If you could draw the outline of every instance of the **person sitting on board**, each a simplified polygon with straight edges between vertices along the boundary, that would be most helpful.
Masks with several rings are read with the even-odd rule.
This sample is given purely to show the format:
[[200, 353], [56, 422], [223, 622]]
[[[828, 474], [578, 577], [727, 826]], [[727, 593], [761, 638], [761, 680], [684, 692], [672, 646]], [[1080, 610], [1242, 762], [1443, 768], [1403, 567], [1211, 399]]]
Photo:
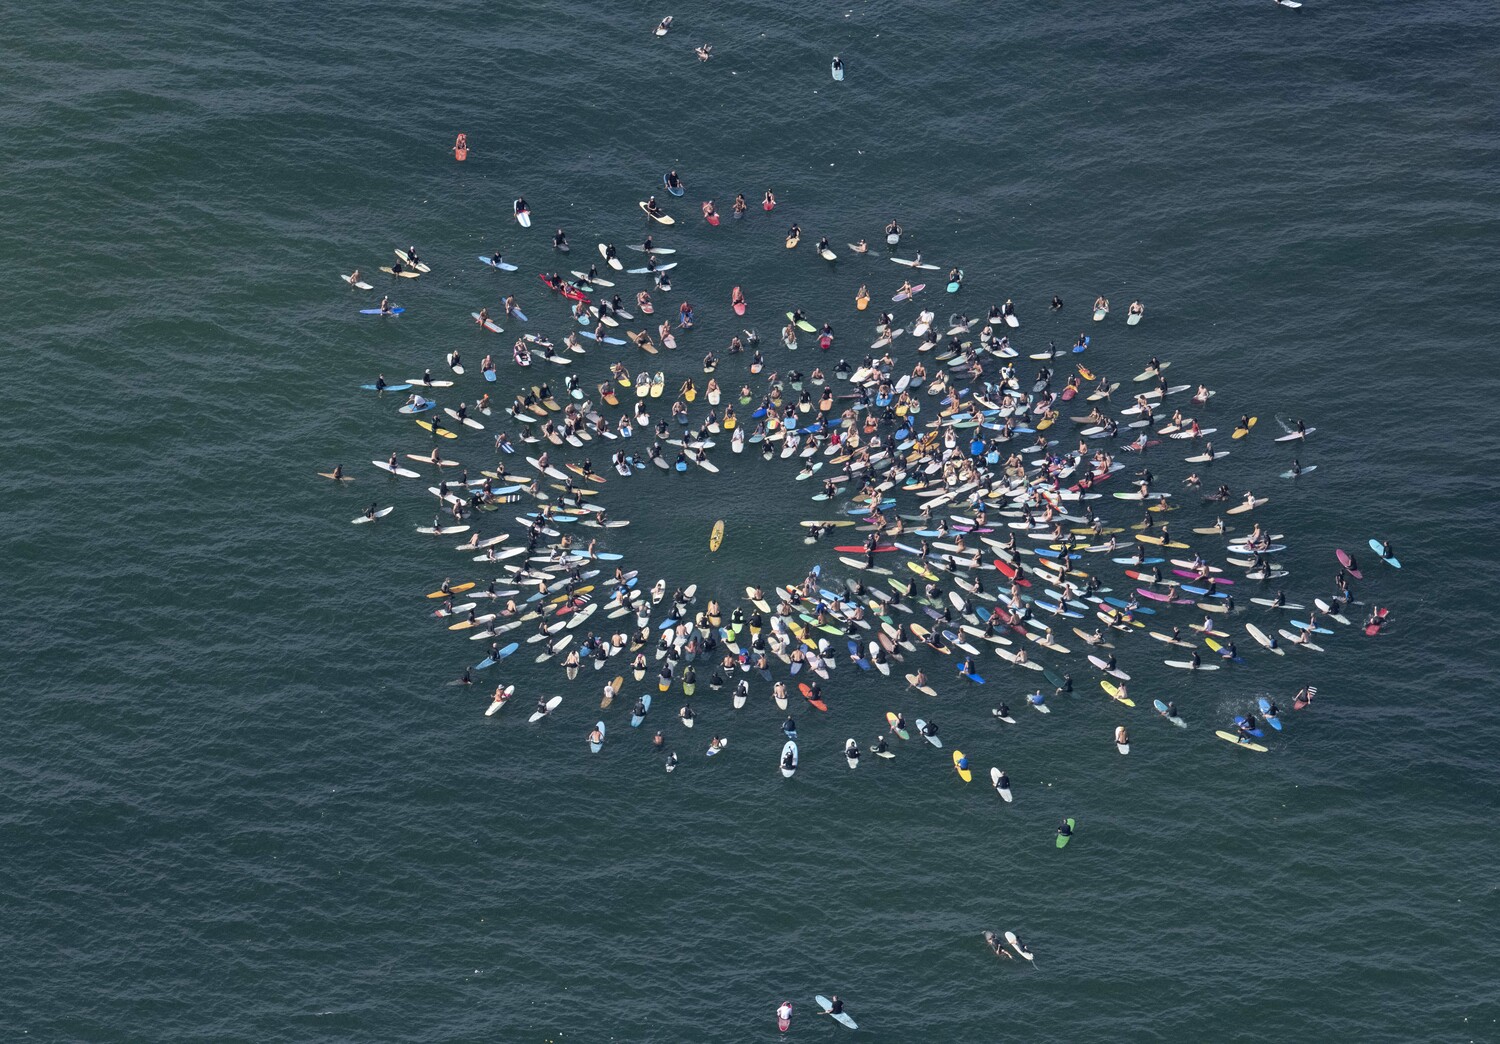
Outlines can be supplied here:
[[364, 517], [367, 519], [375, 519], [378, 506], [378, 502], [373, 502], [366, 511]]
[[491, 256], [490, 260], [493, 265], [498, 266], [504, 262], [503, 255], [497, 251]]
[[923, 725], [921, 730], [923, 735], [930, 738], [938, 736], [938, 727], [935, 721], [929, 720]]
[[800, 239], [801, 233], [800, 225], [794, 222], [791, 226], [786, 236], [787, 241]]
[[839, 1015], [844, 1013], [844, 1004], [837, 994], [830, 999], [830, 1007], [827, 1014], [834, 1015]]
[[1050, 307], [1054, 311], [1062, 309], [1063, 305], [1062, 299], [1058, 296], [1054, 294]]
[[997, 792], [1010, 789], [1010, 780], [1007, 774], [1001, 769], [994, 785]]
[[454, 153], [467, 151], [467, 139], [465, 133], [460, 132], [457, 136], [453, 148]]
[[1107, 311], [1109, 307], [1108, 299], [1101, 295], [1095, 300], [1094, 307], [1096, 311]]
[[351, 288], [356, 288], [356, 284], [360, 282], [361, 276], [360, 270], [356, 268], [348, 277], [348, 281]]
[[388, 297], [383, 297], [379, 305], [380, 314], [385, 315], [389, 315], [394, 314]]
[[[857, 253], [866, 253], [868, 250], [868, 245], [864, 239], [860, 239], [856, 244], [852, 245], [852, 250]], [[867, 292], [861, 286], [861, 296], [867, 296]]]
[[887, 236], [895, 235], [899, 237], [902, 231], [901, 227], [895, 219], [892, 219], [885, 228], [885, 232]]
[[565, 231], [559, 227], [553, 237], [555, 249], [563, 249], [568, 247]]

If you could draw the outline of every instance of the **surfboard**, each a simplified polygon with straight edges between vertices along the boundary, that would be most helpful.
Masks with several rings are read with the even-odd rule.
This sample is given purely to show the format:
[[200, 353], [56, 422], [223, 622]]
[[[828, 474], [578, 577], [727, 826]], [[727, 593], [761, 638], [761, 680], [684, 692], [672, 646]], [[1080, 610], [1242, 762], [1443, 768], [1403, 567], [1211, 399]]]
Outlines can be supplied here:
[[606, 732], [606, 725], [602, 720], [596, 722], [595, 729], [599, 732], [600, 736], [599, 741], [589, 740], [589, 744], [591, 752], [597, 754], [601, 751]]
[[672, 186], [669, 181], [669, 174], [665, 173], [661, 176], [663, 185], [669, 193], [675, 197], [682, 197], [685, 191], [685, 187], [680, 185], [676, 187]]
[[457, 439], [457, 434], [445, 428], [435, 428], [430, 422], [423, 420], [417, 420], [415, 424], [435, 434], [448, 439]]
[[547, 701], [545, 711], [538, 710], [533, 712], [528, 719], [529, 723], [534, 723], [538, 722], [551, 713], [562, 701], [562, 696], [555, 696]]
[[356, 282], [352, 281], [350, 275], [346, 274], [341, 274], [340, 278], [355, 288], [366, 290], [372, 290], [373, 286], [363, 281]]
[[[1072, 837], [1071, 833], [1068, 835], [1058, 835], [1055, 842], [1056, 848], [1061, 849], [1067, 847]], [[1076, 830], [1076, 820], [1071, 818], [1064, 819], [1070, 831]]]
[[1262, 745], [1243, 739], [1236, 734], [1221, 730], [1216, 730], [1214, 734], [1220, 739], [1240, 747], [1257, 752], [1267, 752], [1268, 748]]
[[656, 221], [664, 225], [671, 225], [675, 224], [675, 220], [670, 215], [662, 214], [652, 214], [648, 208], [646, 201], [640, 201], [638, 205], [648, 218]]
[[513, 212], [516, 220], [523, 228], [527, 228], [531, 227], [531, 217], [528, 209], [520, 208], [518, 205], [522, 202], [518, 199], [513, 202]]
[[1219, 669], [1219, 665], [1213, 664], [1199, 664], [1195, 669], [1191, 661], [1173, 660], [1164, 660], [1163, 663], [1168, 666], [1180, 669], [1203, 671], [1215, 671]]
[[[790, 778], [796, 773], [798, 754], [798, 748], [794, 740], [788, 739], [783, 748], [779, 764], [781, 773], [784, 778]], [[785, 764], [788, 754], [792, 760], [792, 764], [789, 769]]]
[[971, 781], [972, 777], [972, 771], [960, 763], [966, 759], [961, 750], [955, 749], [952, 753], [952, 761], [956, 771], [960, 778], [966, 783]]
[[922, 731], [926, 726], [926, 722], [922, 719], [918, 718], [915, 722], [920, 736], [935, 747], [941, 748], [942, 744], [939, 736], [929, 736]]
[[841, 83], [844, 79], [844, 68], [835, 61], [830, 63], [832, 79]]
[[361, 524], [372, 521], [375, 519], [386, 517], [394, 510], [394, 505], [375, 511], [373, 518], [366, 516], [361, 516], [351, 520], [353, 524]]
[[1301, 432], [1292, 431], [1282, 436], [1276, 437], [1274, 441], [1279, 442], [1287, 442], [1302, 439], [1318, 430], [1316, 427], [1310, 427]]
[[478, 256], [479, 261], [495, 269], [505, 271], [514, 271], [518, 270], [518, 266], [509, 263], [502, 260], [497, 263], [492, 257], [482, 256]]
[[393, 467], [386, 462], [375, 460], [371, 460], [374, 465], [395, 475], [408, 478], [420, 478], [420, 475], [416, 472], [403, 467]]
[[709, 547], [711, 552], [716, 552], [721, 545], [723, 539], [725, 528], [725, 524], [723, 520], [719, 520], [714, 523], [712, 528], [709, 540]]
[[1368, 542], [1370, 549], [1380, 556], [1383, 561], [1394, 568], [1401, 569], [1401, 564], [1399, 559], [1386, 555], [1383, 550], [1383, 546], [1379, 540], [1371, 538]]
[[909, 740], [910, 736], [909, 731], [903, 728], [895, 728], [898, 717], [895, 712], [886, 712], [886, 718], [890, 729], [903, 740]]
[[382, 312], [380, 308], [364, 309], [360, 309], [360, 314], [371, 315], [383, 315], [398, 316], [404, 313], [405, 308], [400, 306], [392, 306], [389, 312]]
[[996, 767], [992, 767], [991, 772], [991, 776], [992, 786], [1003, 800], [1008, 803], [1013, 803], [1013, 795], [1009, 787], [1001, 789], [1000, 780], [1002, 775], [1001, 770]]
[[857, 1022], [845, 1013], [832, 1013], [832, 1002], [827, 998], [821, 995], [816, 995], [815, 1000], [823, 1010], [823, 1014], [828, 1014], [836, 1021], [852, 1030], [858, 1028]]

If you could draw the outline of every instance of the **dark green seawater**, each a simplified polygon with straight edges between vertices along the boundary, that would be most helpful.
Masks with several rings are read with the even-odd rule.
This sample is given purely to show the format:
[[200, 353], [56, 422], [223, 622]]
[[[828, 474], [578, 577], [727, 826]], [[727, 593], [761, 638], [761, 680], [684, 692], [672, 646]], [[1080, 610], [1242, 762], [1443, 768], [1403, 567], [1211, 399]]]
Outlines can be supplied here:
[[[0, 1026], [8, 1040], [756, 1041], [776, 1038], [772, 1009], [791, 998], [797, 1040], [846, 1034], [813, 1014], [813, 993], [842, 993], [869, 1040], [1497, 1040], [1494, 652], [1494, 312], [1499, 202], [1493, 3], [1051, 5], [726, 3], [699, 11], [549, 2], [510, 4], [9, 6], [0, 116], [6, 207], [5, 603], [7, 727], [0, 751]], [[539, 692], [566, 697], [543, 726], [445, 683], [478, 656], [428, 617], [422, 593], [472, 565], [410, 529], [431, 517], [422, 485], [389, 481], [366, 463], [429, 441], [359, 384], [508, 346], [474, 329], [466, 313], [514, 291], [539, 331], [561, 338], [569, 321], [533, 274], [556, 267], [548, 233], [565, 226], [582, 262], [595, 241], [638, 242], [640, 201], [670, 166], [682, 172], [674, 294], [697, 304], [700, 327], [660, 361], [673, 388], [732, 333], [729, 288], [742, 284], [772, 360], [778, 316], [795, 305], [840, 331], [839, 354], [858, 359], [870, 327], [852, 308], [861, 281], [884, 301], [905, 271], [842, 247], [898, 216], [927, 259], [967, 270], [961, 308], [1015, 299], [1023, 352], [1091, 333], [1090, 365], [1127, 376], [1155, 352], [1178, 380], [1209, 383], [1221, 434], [1244, 411], [1262, 423], [1213, 473], [1272, 498], [1259, 516], [1288, 537], [1289, 594], [1327, 594], [1337, 546], [1363, 551], [1358, 599], [1394, 610], [1378, 640], [1341, 628], [1327, 648], [1199, 677], [1161, 668], [1148, 640], [1121, 647], [1143, 707], [1120, 716], [1074, 659], [1080, 692], [1001, 731], [988, 710], [1029, 683], [991, 656], [984, 690], [962, 689], [934, 658], [935, 702], [843, 663], [828, 686], [830, 714], [801, 715], [803, 768], [789, 784], [776, 774], [780, 719], [759, 678], [744, 712], [707, 693], [691, 736], [671, 720], [675, 693], [652, 716], [684, 761], [670, 777], [617, 701], [604, 754], [586, 753], [603, 675], [507, 661], [524, 713]], [[723, 474], [611, 476], [599, 499], [632, 524], [606, 541], [645, 576], [721, 594], [841, 566], [794, 525], [822, 514], [787, 462], [717, 451]], [[895, 707], [936, 718], [981, 777], [964, 787], [943, 753], [899, 744], [895, 761], [844, 768], [843, 738], [868, 742]], [[414, 241], [435, 272], [392, 293], [408, 315], [382, 322], [336, 277]], [[1282, 702], [1307, 683], [1322, 693], [1260, 756], [1229, 748], [1210, 732], [1262, 693]], [[1292, 485], [1276, 417], [1320, 429], [1299, 456], [1319, 470]], [[995, 961], [979, 935], [1014, 929], [1036, 949], [1037, 970]], [[846, 254], [834, 267], [780, 244], [791, 220]], [[783, 206], [731, 223], [728, 202], [769, 188]], [[493, 462], [486, 433], [449, 446], [474, 471]], [[1172, 730], [1144, 707], [1156, 695], [1177, 700], [1191, 728]], [[1393, 540], [1406, 568], [1390, 571], [1364, 549], [1371, 535]], [[348, 525], [371, 498], [398, 505], [387, 525]], [[1151, 459], [1166, 486], [1186, 471], [1172, 443]], [[981, 784], [993, 764], [1014, 778], [1013, 806]], [[359, 480], [341, 491], [313, 474], [339, 461]], [[522, 268], [501, 276], [473, 259], [498, 248]], [[697, 219], [695, 203], [712, 196], [727, 218], [716, 230]], [[508, 209], [524, 193], [537, 223], [523, 233]], [[1061, 816], [1080, 822], [1065, 853], [1051, 839]], [[1097, 293], [1115, 301], [1109, 323], [1086, 321]], [[577, 365], [591, 385], [609, 358], [595, 351]], [[474, 151], [460, 166], [446, 150], [462, 129]], [[1121, 720], [1134, 734], [1128, 759], [1109, 743]], [[1193, 503], [1172, 519], [1181, 532], [1209, 516]], [[724, 757], [702, 758], [710, 732], [731, 737]], [[710, 557], [707, 528], [722, 516], [730, 534]], [[1147, 322], [1126, 329], [1123, 306], [1139, 297]], [[719, 371], [736, 388], [744, 358]]]

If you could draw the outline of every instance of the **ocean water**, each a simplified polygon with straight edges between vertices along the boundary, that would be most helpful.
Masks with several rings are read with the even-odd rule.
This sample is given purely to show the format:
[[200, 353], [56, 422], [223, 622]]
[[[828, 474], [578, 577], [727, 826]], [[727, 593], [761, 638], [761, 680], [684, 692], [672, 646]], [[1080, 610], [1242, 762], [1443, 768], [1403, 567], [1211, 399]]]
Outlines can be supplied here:
[[[886, 1040], [1495, 1040], [1494, 651], [1484, 601], [1495, 585], [1491, 328], [1499, 200], [1492, 5], [1308, 4], [1299, 12], [1264, 3], [1095, 7], [724, 4], [708, 12], [462, 3], [333, 8], [210, 4], [10, 11], [3, 131], [10, 406], [5, 410], [8, 679], [0, 853], [0, 1027], [39, 1040], [747, 1041], [773, 1038], [775, 1004], [792, 999], [796, 1038], [845, 1034], [814, 1015], [813, 994], [839, 992], [867, 1038]], [[967, 274], [956, 308], [1015, 300], [1023, 352], [1090, 333], [1089, 366], [1128, 376], [1155, 353], [1176, 379], [1215, 387], [1222, 480], [1272, 498], [1257, 516], [1288, 536], [1289, 595], [1327, 594], [1337, 548], [1390, 538], [1406, 568], [1391, 572], [1366, 551], [1356, 597], [1394, 612], [1378, 640], [1340, 630], [1323, 656], [1294, 653], [1197, 678], [1155, 666], [1161, 650], [1121, 645], [1139, 707], [1120, 715], [1074, 658], [1079, 693], [1002, 727], [989, 714], [1029, 683], [992, 658], [979, 690], [924, 653], [936, 701], [843, 663], [827, 685], [829, 715], [798, 714], [803, 767], [790, 783], [776, 773], [780, 716], [757, 678], [745, 711], [703, 691], [693, 734], [671, 721], [680, 694], [664, 695], [649, 719], [683, 760], [670, 777], [619, 699], [603, 755], [586, 753], [603, 675], [507, 660], [520, 705], [486, 719], [486, 694], [444, 684], [480, 656], [429, 619], [423, 594], [471, 563], [408, 528], [429, 521], [427, 495], [364, 464], [429, 442], [358, 384], [507, 348], [467, 323], [467, 312], [514, 292], [538, 331], [561, 337], [568, 317], [533, 276], [559, 267], [548, 234], [566, 227], [582, 268], [595, 241], [638, 242], [642, 200], [670, 167], [689, 185], [659, 243], [679, 249], [671, 301], [692, 300], [701, 320], [679, 352], [653, 358], [674, 389], [737, 330], [727, 297], [740, 284], [773, 368], [815, 364], [773, 348], [782, 313], [796, 306], [838, 331], [835, 356], [859, 359], [869, 325], [852, 307], [859, 284], [888, 299], [907, 271], [843, 247], [899, 217], [910, 249]], [[643, 575], [721, 595], [840, 567], [828, 547], [803, 545], [796, 521], [825, 515], [787, 462], [718, 451], [722, 474], [610, 476], [599, 499], [632, 524], [604, 541]], [[1321, 696], [1258, 756], [1209, 735], [1261, 693], [1281, 702], [1309, 683]], [[402, 319], [364, 318], [337, 273], [374, 269], [414, 242], [434, 273], [391, 290]], [[941, 722], [944, 752], [897, 743], [895, 761], [844, 767], [843, 739], [868, 743], [895, 708]], [[1291, 485], [1277, 419], [1320, 429], [1298, 455], [1319, 470]], [[981, 931], [1016, 930], [1037, 952], [1035, 970], [990, 955]], [[782, 206], [730, 222], [729, 202], [770, 188]], [[492, 462], [486, 433], [446, 447], [473, 471]], [[1144, 708], [1153, 696], [1176, 699], [1191, 727], [1172, 730]], [[534, 728], [521, 715], [542, 692], [565, 696], [555, 717]], [[991, 764], [1011, 774], [1017, 799], [1006, 807], [982, 783]], [[1187, 472], [1171, 443], [1149, 460], [1166, 486]], [[348, 525], [372, 498], [398, 506], [388, 525]], [[522, 269], [499, 275], [472, 260], [498, 248]], [[1242, 411], [1262, 418], [1250, 440], [1223, 438]], [[946, 756], [958, 745], [980, 777], [965, 787]], [[575, 367], [592, 386], [611, 358], [593, 351]], [[315, 476], [338, 461], [358, 480], [342, 490]], [[843, 257], [830, 267], [807, 248], [825, 233]], [[1080, 824], [1067, 851], [1051, 842], [1063, 816]], [[534, 209], [529, 232], [509, 220], [517, 194]], [[747, 379], [742, 358], [719, 368], [726, 390]], [[1093, 325], [1086, 306], [1103, 292], [1116, 311]], [[726, 215], [716, 230], [696, 219], [707, 197]], [[1193, 504], [1172, 520], [1179, 533], [1209, 516]], [[474, 150], [463, 165], [446, 151], [460, 129]], [[788, 253], [781, 238], [794, 220], [810, 242]], [[1120, 722], [1133, 732], [1128, 759], [1109, 740]], [[1134, 297], [1149, 310], [1136, 329], [1120, 320]], [[729, 527], [720, 552], [706, 551], [713, 519]], [[721, 758], [702, 757], [712, 733], [731, 738]], [[504, 364], [499, 394], [523, 384]]]

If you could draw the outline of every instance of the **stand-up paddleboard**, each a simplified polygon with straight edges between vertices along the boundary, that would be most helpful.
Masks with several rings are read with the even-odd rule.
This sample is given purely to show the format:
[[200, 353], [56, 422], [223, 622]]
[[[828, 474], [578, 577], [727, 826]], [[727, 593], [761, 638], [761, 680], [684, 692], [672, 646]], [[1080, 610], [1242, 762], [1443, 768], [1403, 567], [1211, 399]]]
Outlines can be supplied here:
[[383, 315], [398, 316], [404, 313], [406, 309], [401, 306], [393, 306], [387, 313], [378, 308], [368, 309], [360, 309], [360, 314], [373, 315]]
[[1001, 781], [1003, 775], [1001, 771], [998, 767], [992, 767], [990, 777], [992, 782], [992, 786], [1003, 800], [1007, 803], [1013, 803], [1013, 795], [1009, 787], [1002, 788]]
[[[1072, 833], [1065, 835], [1058, 835], [1055, 842], [1056, 848], [1061, 849], [1066, 847], [1070, 842], [1072, 837]], [[1065, 820], [1070, 832], [1076, 830], [1076, 820], [1070, 817]]]
[[646, 201], [640, 201], [638, 205], [648, 218], [656, 221], [664, 225], [671, 225], [675, 224], [675, 220], [670, 215], [662, 214], [652, 214], [648, 207]]
[[972, 777], [972, 772], [966, 765], [966, 760], [962, 751], [955, 749], [952, 753], [952, 760], [956, 771], [960, 778], [966, 783], [971, 781]]
[[1215, 736], [1234, 745], [1258, 752], [1267, 752], [1268, 748], [1264, 746], [1242, 738], [1236, 734], [1222, 730], [1215, 730]]
[[600, 740], [596, 741], [591, 738], [589, 741], [591, 752], [597, 754], [601, 751], [606, 732], [606, 725], [602, 720], [596, 722], [595, 728], [599, 734]]
[[529, 723], [534, 723], [538, 722], [551, 713], [562, 701], [562, 696], [555, 696], [547, 701], [545, 711], [539, 710], [532, 713], [528, 719]]
[[353, 287], [364, 290], [372, 290], [373, 286], [363, 281], [356, 282], [352, 281], [350, 275], [346, 274], [341, 274], [340, 278]]
[[373, 518], [369, 516], [361, 516], [352, 520], [352, 524], [361, 524], [372, 521], [375, 519], [382, 518], [390, 514], [394, 510], [394, 506], [390, 506], [374, 512]]
[[516, 199], [513, 203], [513, 212], [516, 220], [523, 228], [527, 228], [531, 227], [531, 219], [529, 210], [520, 206], [522, 200]]
[[[796, 773], [798, 756], [798, 748], [795, 742], [789, 739], [784, 745], [781, 756], [780, 767], [781, 774], [785, 778], [790, 778]], [[791, 762], [790, 767], [786, 764], [789, 755]]]
[[1384, 546], [1379, 540], [1371, 538], [1368, 542], [1370, 549], [1380, 556], [1385, 563], [1397, 569], [1401, 569], [1401, 564], [1398, 558], [1390, 556], [1385, 553]]
[[832, 1008], [832, 1002], [827, 998], [821, 995], [817, 995], [814, 1000], [822, 1009], [824, 1014], [830, 1015], [834, 1020], [851, 1029], [858, 1029], [857, 1023], [845, 1013], [833, 1013]]

